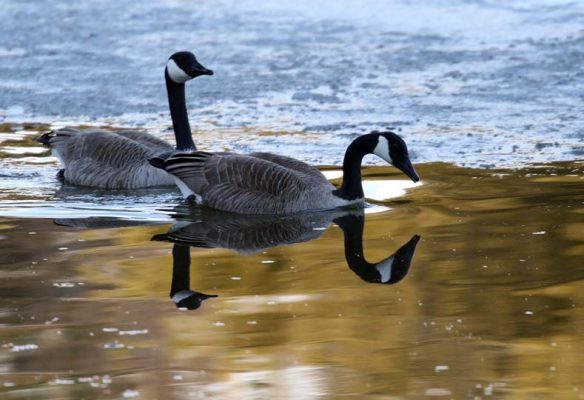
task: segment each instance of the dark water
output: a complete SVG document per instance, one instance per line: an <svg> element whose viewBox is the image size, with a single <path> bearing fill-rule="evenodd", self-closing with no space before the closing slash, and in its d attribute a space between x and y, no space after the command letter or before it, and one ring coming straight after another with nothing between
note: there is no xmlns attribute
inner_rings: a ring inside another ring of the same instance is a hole
<svg viewBox="0 0 584 400"><path fill-rule="evenodd" d="M408 268L394 266L392 274L402 273L401 280L393 285L381 284L373 266L346 258L346 244L361 242L358 232L344 233L337 215L310 216L275 227L273 222L218 218L213 214L196 212L188 218L172 206L147 204L135 220L123 213L123 219L71 219L76 210L56 201L39 212L41 200L28 200L37 205L20 212L30 218L8 216L10 207L5 200L0 226L1 277L0 344L2 397L7 399L68 398L226 399L405 398L584 398L581 354L584 349L583 298L584 213L583 162L539 165L518 170L485 171L442 164L418 165L423 182L397 198L386 190L402 178L389 168L366 169L366 191L378 206L366 210L362 240L365 261L373 264L390 256L415 235L422 236ZM299 242L271 247L265 243L251 249L248 242L267 237L272 243ZM101 212L115 217L115 203ZM347 217L357 229L360 216ZM41 218L31 218L30 211L45 213ZM177 308L170 295L177 301L191 296ZM146 217L151 214L165 215L166 220ZM57 217L47 218L53 208Z"/></svg>

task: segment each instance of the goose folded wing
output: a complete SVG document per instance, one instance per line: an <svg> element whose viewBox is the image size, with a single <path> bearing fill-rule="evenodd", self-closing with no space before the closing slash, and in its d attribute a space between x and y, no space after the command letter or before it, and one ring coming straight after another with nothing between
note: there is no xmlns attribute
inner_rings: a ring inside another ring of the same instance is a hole
<svg viewBox="0 0 584 400"><path fill-rule="evenodd" d="M326 181L326 177L316 168L306 163L290 157L264 152L255 152L250 154L250 156L272 162L289 169L294 170L304 175L307 179L311 179L317 182Z"/></svg>
<svg viewBox="0 0 584 400"><path fill-rule="evenodd" d="M257 207L265 207L269 205L277 210L283 207L281 203L293 200L302 194L310 185L299 172L282 166L273 162L250 156L225 153L221 154L215 154L203 152L192 152L188 153L175 153L164 160L164 169L177 177L182 181L194 192L202 196L205 204L228 211L255 212Z"/></svg>
<svg viewBox="0 0 584 400"><path fill-rule="evenodd" d="M128 168L135 165L141 165L150 157L154 154L156 150L114 132L110 132L97 130L93 131L86 131L66 130L65 129L52 133L48 143L58 152L63 162L68 166L69 162L80 161L87 163L102 163L108 165L112 168Z"/></svg>

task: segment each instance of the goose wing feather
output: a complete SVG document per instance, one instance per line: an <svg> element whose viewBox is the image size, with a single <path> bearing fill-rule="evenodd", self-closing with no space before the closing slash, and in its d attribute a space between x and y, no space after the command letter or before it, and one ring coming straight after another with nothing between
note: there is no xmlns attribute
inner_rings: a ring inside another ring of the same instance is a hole
<svg viewBox="0 0 584 400"><path fill-rule="evenodd" d="M97 130L83 131L68 128L51 133L48 140L49 144L65 167L65 179L70 183L78 185L112 189L123 188L135 188L167 184L173 184L172 179L165 173L150 166L147 160L162 149L146 145L125 136L110 132Z"/></svg>
<svg viewBox="0 0 584 400"><path fill-rule="evenodd" d="M296 211L299 203L311 198L305 195L311 191L321 189L323 184L328 188L333 188L323 176L316 186L313 181L306 180L303 174L297 170L285 167L274 162L252 156L225 153L221 154L215 154L203 152L192 152L188 153L176 153L165 160L165 167L166 171L176 176L182 181L195 193L201 196L204 204L218 209L243 213L259 213L266 214Z"/></svg>
<svg viewBox="0 0 584 400"><path fill-rule="evenodd" d="M286 168L292 169L304 175L306 179L314 180L317 182L322 182L322 180L327 178L318 169L306 163L293 158L266 152L256 152L249 154L251 156L273 162Z"/></svg>
<svg viewBox="0 0 584 400"><path fill-rule="evenodd" d="M113 159L126 159L130 160L141 158L146 163L144 156L148 157L160 152L174 149L171 145L158 138L142 132L134 131L127 131L111 132L100 130L80 130L72 128L65 128L47 134L49 146L56 151L65 165L72 160L84 158L88 158L106 162ZM138 151L136 158L124 151Z"/></svg>
<svg viewBox="0 0 584 400"><path fill-rule="evenodd" d="M126 137L108 132L104 131L89 131L70 137L65 144L65 155L71 160L87 160L91 159L97 162L109 163L114 167L122 167L127 165L146 162L147 157L151 156L158 151Z"/></svg>
<svg viewBox="0 0 584 400"><path fill-rule="evenodd" d="M171 151L175 149L171 144L157 137L152 135L145 132L129 130L125 130L114 132L114 133L127 138L144 145L149 146L154 148L155 152L163 151L167 150Z"/></svg>

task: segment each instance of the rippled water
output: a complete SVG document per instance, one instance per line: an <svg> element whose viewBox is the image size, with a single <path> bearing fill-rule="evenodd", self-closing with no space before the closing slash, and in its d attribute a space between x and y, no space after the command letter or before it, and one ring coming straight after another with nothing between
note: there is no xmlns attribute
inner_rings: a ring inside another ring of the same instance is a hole
<svg viewBox="0 0 584 400"><path fill-rule="evenodd" d="M584 212L582 102L584 5L561 0L508 1L472 0L441 1L397 0L260 2L253 0L131 2L127 0L84 2L2 0L0 7L0 398L12 399L327 399L331 398L404 399L429 398L478 399L584 399L583 354ZM236 217L182 206L179 192L172 188L107 192L62 185L56 178L57 161L33 139L44 130L67 125L139 127L171 140L162 70L166 57L179 48L192 50L216 75L189 82L187 100L196 142L205 150L276 151L319 165L337 183L343 150L357 133L391 127L406 138L422 182L414 185L390 167L364 168L367 207L363 213L319 213L280 219Z"/></svg>
<svg viewBox="0 0 584 400"><path fill-rule="evenodd" d="M61 186L54 177L57 163L31 141L36 129L30 126L9 134L2 147L4 169L0 191L0 397L8 399L55 398L273 399L278 398L583 398L584 389L580 354L584 351L582 302L584 205L583 162L538 165L516 170L467 169L439 163L417 165L423 183L410 186L391 168L367 167L365 189L371 204L364 216L322 213L275 221L230 217L178 207L178 192L173 189L132 193L100 192ZM332 179L339 171L327 168Z"/></svg>
<svg viewBox="0 0 584 400"><path fill-rule="evenodd" d="M168 56L178 49L194 50L203 64L215 71L215 76L198 79L188 84L187 95L192 124L204 149L272 150L278 145L318 165L337 163L347 143L342 136L387 127L398 129L411 144L416 162L442 161L477 167L515 166L531 162L569 160L584 154L581 117L584 69L583 35L584 3L567 0L459 0L449 1L393 0L334 1L308 0L265 2L250 0L136 2L129 0L104 0L93 2L3 0L0 9L0 122L41 122L55 125L78 124L139 126L169 137L169 118L162 71ZM262 131L260 137L248 133Z"/></svg>

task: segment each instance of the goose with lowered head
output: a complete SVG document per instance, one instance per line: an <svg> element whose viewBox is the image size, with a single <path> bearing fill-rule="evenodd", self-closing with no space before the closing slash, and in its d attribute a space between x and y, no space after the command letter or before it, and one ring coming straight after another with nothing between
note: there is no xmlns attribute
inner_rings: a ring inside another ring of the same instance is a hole
<svg viewBox="0 0 584 400"><path fill-rule="evenodd" d="M266 153L253 153L246 155L231 153L213 153L198 151L177 151L170 154L162 154L149 160L151 164L172 174L184 197L194 198L197 203L221 210L243 214L290 214L310 210L320 210L359 205L365 201L361 178L361 161L366 154L375 154L403 172L416 183L420 179L411 163L406 144L403 139L393 132L373 132L358 137L347 148L343 163L343 182L340 188L334 187L319 170L303 162L289 157Z"/></svg>
<svg viewBox="0 0 584 400"><path fill-rule="evenodd" d="M174 184L173 178L167 173L150 165L148 159L162 152L172 152L175 148L169 143L145 132L126 130L112 132L102 130L65 128L43 134L38 141L50 147L53 153L61 162L63 168L58 175L70 184L107 189L130 189ZM165 67L165 76L169 105L176 141L176 151L196 150L191 133L185 101L185 82L202 75L213 75L213 71L202 66L191 52L182 51L172 54Z"/></svg>

